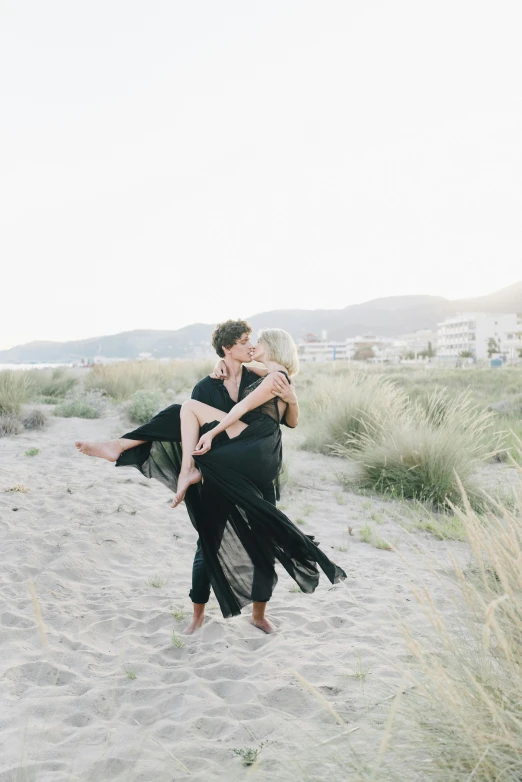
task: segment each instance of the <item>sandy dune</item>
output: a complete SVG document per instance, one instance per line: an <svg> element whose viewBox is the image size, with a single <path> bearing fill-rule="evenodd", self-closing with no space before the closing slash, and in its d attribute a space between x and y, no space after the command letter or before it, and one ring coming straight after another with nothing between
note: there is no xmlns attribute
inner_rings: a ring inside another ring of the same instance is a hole
<svg viewBox="0 0 522 782"><path fill-rule="evenodd" d="M172 780L240 780L251 774L262 780L360 779L353 765L373 758L383 727L376 715L376 706L398 690L407 656L396 615L424 627L426 622L409 589L413 569L419 571L443 604L448 599L433 573L429 573L399 522L400 505L341 492L331 472L342 463L295 450L296 433L286 433L290 480L281 503L287 514L320 539L322 547L349 572L346 583L332 588L325 577L313 597L295 591L294 583L282 571L269 614L280 629L267 637L251 626L247 616L225 621L212 600L204 628L191 638L182 635L191 606L188 595L196 535L183 508L169 508L170 492L130 468L121 469L76 453L72 442L77 438L109 438L125 429L117 417L94 421L53 419L48 431L0 440L0 492L22 483L30 491L0 493L0 519L2 540L0 693L3 706L0 718L0 782L69 782L73 780L165 782ZM374 515L380 535L398 546L397 553L379 550L358 540L358 529ZM447 545L417 531L413 539L422 542L445 570L448 562ZM240 757L259 749L255 766L246 769ZM451 550L466 557L465 546L452 543ZM41 449L37 456L24 455L30 446Z"/></svg>

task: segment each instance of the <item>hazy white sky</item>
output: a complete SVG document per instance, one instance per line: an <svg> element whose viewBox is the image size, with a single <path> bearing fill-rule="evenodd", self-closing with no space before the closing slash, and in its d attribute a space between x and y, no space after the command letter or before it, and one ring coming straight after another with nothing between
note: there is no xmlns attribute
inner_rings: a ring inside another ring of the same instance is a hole
<svg viewBox="0 0 522 782"><path fill-rule="evenodd" d="M139 328L167 329L281 308L335 308L386 295L426 293L453 298L485 294L522 278L522 49L520 42L522 7L519 1L443 0L88 0L0 0L0 253L0 349L35 339L74 339Z"/></svg>

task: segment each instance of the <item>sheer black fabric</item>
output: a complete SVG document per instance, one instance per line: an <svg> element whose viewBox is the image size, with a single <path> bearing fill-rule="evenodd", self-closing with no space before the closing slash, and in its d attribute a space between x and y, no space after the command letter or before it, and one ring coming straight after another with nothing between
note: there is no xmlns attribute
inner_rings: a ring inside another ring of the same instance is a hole
<svg viewBox="0 0 522 782"><path fill-rule="evenodd" d="M260 579L272 589L277 581L273 559L279 561L304 592L312 593L319 582L319 566L333 584L346 577L344 571L332 562L317 545L272 504L263 498L262 487L275 480L281 469L282 449L277 399L272 399L264 405L246 414L241 420L248 425L239 436L230 439L225 431L214 438L211 451L194 459L203 476L205 491L201 491L201 484L189 487L185 500L190 519L198 532L213 590L225 617L239 614L242 607L259 598L256 592ZM145 476L157 479L176 492L181 459L180 405L172 405L143 426L123 436L128 439L145 440L145 444L123 452L115 465L135 465ZM216 421L201 427L201 435L218 425ZM243 397L254 389L250 387L243 392Z"/></svg>

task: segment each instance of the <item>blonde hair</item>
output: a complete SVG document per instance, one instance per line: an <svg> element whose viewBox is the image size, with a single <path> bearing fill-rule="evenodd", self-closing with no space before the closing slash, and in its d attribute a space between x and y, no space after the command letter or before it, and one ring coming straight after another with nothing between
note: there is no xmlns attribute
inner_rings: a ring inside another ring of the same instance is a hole
<svg viewBox="0 0 522 782"><path fill-rule="evenodd" d="M289 333L282 329L274 328L260 329L258 340L262 342L265 347L265 359L276 362L282 365L287 369L289 376L296 376L299 370L299 360L296 346L292 338Z"/></svg>

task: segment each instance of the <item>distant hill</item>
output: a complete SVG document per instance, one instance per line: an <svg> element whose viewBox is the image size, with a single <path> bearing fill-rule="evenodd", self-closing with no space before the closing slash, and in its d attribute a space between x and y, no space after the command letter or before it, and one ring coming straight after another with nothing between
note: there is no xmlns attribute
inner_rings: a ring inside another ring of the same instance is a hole
<svg viewBox="0 0 522 782"><path fill-rule="evenodd" d="M339 310L279 310L256 314L247 318L255 330L264 327L277 327L287 329L297 341L310 332L320 335L325 329L330 339L340 340L368 332L384 336L395 336L421 329L434 329L439 321L459 311L522 312L522 281L484 297L451 301L445 298L425 295L399 296L376 299ZM110 358L137 358L141 352L159 357L191 358L207 352L214 324L196 323L174 331L139 330L77 341L63 342L33 342L0 352L0 363L66 362L102 356Z"/></svg>

